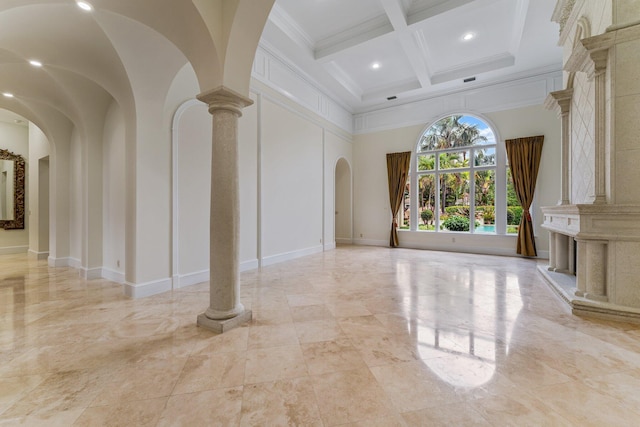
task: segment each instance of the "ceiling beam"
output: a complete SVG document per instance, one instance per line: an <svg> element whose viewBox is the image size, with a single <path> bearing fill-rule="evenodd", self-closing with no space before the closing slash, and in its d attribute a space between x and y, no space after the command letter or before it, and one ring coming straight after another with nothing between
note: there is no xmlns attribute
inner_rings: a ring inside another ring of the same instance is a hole
<svg viewBox="0 0 640 427"><path fill-rule="evenodd" d="M426 20L473 2L475 0L450 0L431 6L422 8L418 8L415 10L410 9L407 14L407 24L412 25Z"/></svg>
<svg viewBox="0 0 640 427"><path fill-rule="evenodd" d="M333 60L335 56L357 47L373 41L380 37L393 33L393 28L386 15L382 15L354 26L346 30L331 36L316 43L314 54L315 59L323 63Z"/></svg>
<svg viewBox="0 0 640 427"><path fill-rule="evenodd" d="M413 34L408 28L407 15L402 0L380 0L390 21L393 26L398 39L418 81L423 88L429 87L431 84L429 70L427 64L420 48L417 44Z"/></svg>

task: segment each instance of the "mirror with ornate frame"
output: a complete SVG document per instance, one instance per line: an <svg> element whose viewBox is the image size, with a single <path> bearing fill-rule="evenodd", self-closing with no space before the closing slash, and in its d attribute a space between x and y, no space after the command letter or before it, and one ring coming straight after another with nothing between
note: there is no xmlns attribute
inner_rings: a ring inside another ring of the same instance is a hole
<svg viewBox="0 0 640 427"><path fill-rule="evenodd" d="M25 205L25 161L23 157L15 154L7 150L0 149L0 227L6 230L15 229L24 229Z"/></svg>

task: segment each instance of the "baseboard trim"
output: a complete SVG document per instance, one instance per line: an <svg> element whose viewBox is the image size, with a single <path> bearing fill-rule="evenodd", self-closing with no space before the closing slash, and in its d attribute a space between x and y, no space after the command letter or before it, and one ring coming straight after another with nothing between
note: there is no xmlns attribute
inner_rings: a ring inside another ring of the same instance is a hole
<svg viewBox="0 0 640 427"><path fill-rule="evenodd" d="M32 257L38 260L43 260L48 259L49 255L49 251L39 252L29 249L28 252L28 256Z"/></svg>
<svg viewBox="0 0 640 427"><path fill-rule="evenodd" d="M372 246L377 246L388 247L389 245L389 241L385 240L381 240L361 239L353 239L353 244L357 245Z"/></svg>
<svg viewBox="0 0 640 427"><path fill-rule="evenodd" d="M125 283L125 277L124 273L115 271L108 268L103 267L102 270L102 278L118 283L122 284Z"/></svg>
<svg viewBox="0 0 640 427"><path fill-rule="evenodd" d="M29 252L28 251L28 246L15 246L11 247L4 247L0 248L0 255L16 254Z"/></svg>
<svg viewBox="0 0 640 427"><path fill-rule="evenodd" d="M474 254L519 257L520 255L516 254L515 247L511 248L503 247L492 247L466 246L458 244L454 245L419 243L404 243L400 242L399 248L426 250ZM353 242L354 245L389 247L389 242L380 240L354 239ZM548 259L548 251L538 251L537 259Z"/></svg>
<svg viewBox="0 0 640 427"><path fill-rule="evenodd" d="M81 261L80 259L73 258L69 257L68 259L67 257L68 262L68 266L73 268L80 269L82 268Z"/></svg>
<svg viewBox="0 0 640 427"><path fill-rule="evenodd" d="M256 269L259 267L259 263L257 258L249 260L240 263L240 271L242 272Z"/></svg>
<svg viewBox="0 0 640 427"><path fill-rule="evenodd" d="M182 288L204 282L209 281L210 275L209 269L177 276L177 280L174 280L174 288Z"/></svg>
<svg viewBox="0 0 640 427"><path fill-rule="evenodd" d="M335 240L336 244L345 245L350 245L354 242L352 238L336 238Z"/></svg>
<svg viewBox="0 0 640 427"><path fill-rule="evenodd" d="M50 256L46 259L48 260L48 265L51 267L66 267L70 266L70 258L67 257L57 258Z"/></svg>
<svg viewBox="0 0 640 427"><path fill-rule="evenodd" d="M325 251L332 250L336 248L336 242L334 241L335 242L328 243L324 245L324 249Z"/></svg>
<svg viewBox="0 0 640 427"><path fill-rule="evenodd" d="M318 253L323 251L323 246L319 245L295 251L269 256L262 259L262 265L265 266L276 264L282 262L291 260L313 254Z"/></svg>
<svg viewBox="0 0 640 427"><path fill-rule="evenodd" d="M79 273L81 277L87 280L91 280L104 278L103 277L103 268L99 267L93 268L86 268L83 267L79 268Z"/></svg>
<svg viewBox="0 0 640 427"><path fill-rule="evenodd" d="M125 295L132 298L141 298L161 293L172 290L172 282L171 277L159 280L136 284L128 282L124 282L123 287Z"/></svg>

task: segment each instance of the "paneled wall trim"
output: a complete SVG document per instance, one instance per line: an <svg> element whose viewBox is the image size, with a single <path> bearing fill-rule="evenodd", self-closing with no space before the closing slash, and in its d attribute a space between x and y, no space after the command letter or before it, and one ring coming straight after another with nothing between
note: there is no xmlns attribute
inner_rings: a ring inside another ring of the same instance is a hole
<svg viewBox="0 0 640 427"><path fill-rule="evenodd" d="M267 46L261 44L257 50L253 66L252 77L268 86L298 104L308 109L319 116L351 134L353 133L353 114L318 88L302 71L278 58Z"/></svg>
<svg viewBox="0 0 640 427"><path fill-rule="evenodd" d="M442 116L443 112L465 111L481 113L487 113L543 104L548 93L562 88L562 70L544 72L538 75L483 87L477 87L469 90L406 103L401 105L354 115L354 134L362 134L427 123L433 119Z"/></svg>
<svg viewBox="0 0 640 427"><path fill-rule="evenodd" d="M296 67L284 61L268 46L261 44L258 48L254 61L252 77L342 129L352 134L360 134L422 124L445 111L463 110L485 113L542 104L549 92L562 89L562 71L558 69L541 69L534 75L526 75L501 83L478 83L470 89L452 93L437 95L430 98L408 102L399 99L403 104L362 113L354 114L318 87L312 79Z"/></svg>

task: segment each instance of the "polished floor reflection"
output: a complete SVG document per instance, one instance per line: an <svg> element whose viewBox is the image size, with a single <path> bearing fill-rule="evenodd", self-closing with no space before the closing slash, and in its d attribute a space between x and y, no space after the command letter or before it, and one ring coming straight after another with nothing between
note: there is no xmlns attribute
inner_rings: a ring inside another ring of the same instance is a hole
<svg viewBox="0 0 640 427"><path fill-rule="evenodd" d="M243 303L254 311L253 323L220 336L196 327L196 316L208 306L207 283L135 301L122 296L121 287L106 280L82 281L74 269L51 269L42 261L29 260L25 255L0 255L0 425L85 426L305 425L316 426L508 426L636 426L640 416L640 325L574 317L541 279L532 260L387 248L341 247L336 250L242 274Z"/></svg>

